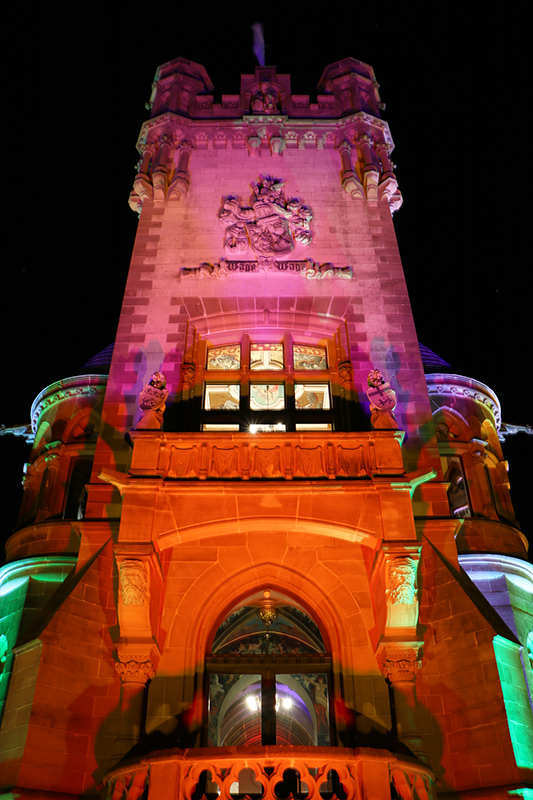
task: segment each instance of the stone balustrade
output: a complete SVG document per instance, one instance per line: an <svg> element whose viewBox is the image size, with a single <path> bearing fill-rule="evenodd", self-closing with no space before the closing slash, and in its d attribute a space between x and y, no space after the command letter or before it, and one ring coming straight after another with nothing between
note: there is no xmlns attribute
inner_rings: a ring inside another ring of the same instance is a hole
<svg viewBox="0 0 533 800"><path fill-rule="evenodd" d="M398 476L404 473L401 449L402 433L397 431L375 431L363 433L330 433L325 436L324 432L251 434L247 433L220 433L207 435L199 433L171 434L158 431L137 431L131 433L134 449L130 473L134 476L154 476L172 479L239 479L243 480L258 479L346 479L379 476Z"/></svg>
<svg viewBox="0 0 533 800"><path fill-rule="evenodd" d="M136 764L117 768L108 773L103 782L108 800L136 800L141 796L147 800L205 800L212 798L232 800L237 796L265 800L280 800L289 796L303 800L336 800L341 797L350 800L400 798L404 800L433 800L435 778L430 769L415 760L383 750L364 748L307 747L289 746L257 746L180 750L171 750L152 754L139 760Z"/></svg>

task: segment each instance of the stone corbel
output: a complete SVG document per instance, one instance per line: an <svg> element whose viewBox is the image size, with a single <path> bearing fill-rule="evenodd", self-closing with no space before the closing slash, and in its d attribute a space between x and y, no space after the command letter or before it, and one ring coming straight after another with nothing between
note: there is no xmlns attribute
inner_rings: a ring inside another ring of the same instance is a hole
<svg viewBox="0 0 533 800"><path fill-rule="evenodd" d="M365 198L364 190L362 185L354 170L351 159L351 152L352 146L350 142L345 139L340 143L338 147L341 157L342 166L341 173L341 182L344 190L353 197L363 199Z"/></svg>
<svg viewBox="0 0 533 800"><path fill-rule="evenodd" d="M387 587L386 591L387 607L387 635L393 634L393 629L400 629L404 631L409 628L415 633L418 622L418 605L417 576L418 560L409 555L400 555L388 554L387 563Z"/></svg>
<svg viewBox="0 0 533 800"><path fill-rule="evenodd" d="M168 199L180 200L187 194L190 184L190 179L188 167L190 157L193 147L191 142L183 140L179 145L179 154L176 172L168 188Z"/></svg>
<svg viewBox="0 0 533 800"><path fill-rule="evenodd" d="M278 157L282 156L285 145L284 140L282 136L272 136L269 143L272 156Z"/></svg>
<svg viewBox="0 0 533 800"><path fill-rule="evenodd" d="M248 148L250 156L259 156L261 148L262 142L260 135L253 135L248 138Z"/></svg>
<svg viewBox="0 0 533 800"><path fill-rule="evenodd" d="M121 642L148 642L152 648L157 640L159 619L155 611L159 606L164 589L164 579L157 555L152 543L140 543L136 544L120 543L115 546L114 551L119 578L118 602L117 607Z"/></svg>

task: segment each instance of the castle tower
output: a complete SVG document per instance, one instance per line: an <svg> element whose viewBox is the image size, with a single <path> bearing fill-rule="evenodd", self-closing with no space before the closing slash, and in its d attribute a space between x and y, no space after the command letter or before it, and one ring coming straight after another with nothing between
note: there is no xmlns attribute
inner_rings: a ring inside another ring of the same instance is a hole
<svg viewBox="0 0 533 800"><path fill-rule="evenodd" d="M34 438L18 529L8 543L8 565L2 574L6 602L2 720L3 785L19 797L99 794L118 800L245 796L369 798L504 797L525 791L533 758L533 729L528 698L533 679L526 645L532 629L527 597L533 582L525 541L514 518L498 436L499 404L490 389L461 376L430 375L428 391L392 220L402 201L390 157L393 145L372 67L350 58L325 68L315 100L291 93L290 78L267 66L242 76L240 93L213 102L213 86L203 66L181 58L159 67L138 144L140 162L129 203L140 217L108 381L101 376L80 376L55 383L39 395L32 411Z"/></svg>

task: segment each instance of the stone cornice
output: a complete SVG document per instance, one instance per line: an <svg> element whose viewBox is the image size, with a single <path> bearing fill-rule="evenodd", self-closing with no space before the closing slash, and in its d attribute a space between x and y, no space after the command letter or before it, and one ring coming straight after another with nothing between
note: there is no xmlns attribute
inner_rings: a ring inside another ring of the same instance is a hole
<svg viewBox="0 0 533 800"><path fill-rule="evenodd" d="M64 401L76 397L86 397L104 393L108 378L106 375L87 374L89 375L76 376L60 380L50 385L39 393L32 404L31 413L31 425L33 433L37 432L40 417L43 412Z"/></svg>

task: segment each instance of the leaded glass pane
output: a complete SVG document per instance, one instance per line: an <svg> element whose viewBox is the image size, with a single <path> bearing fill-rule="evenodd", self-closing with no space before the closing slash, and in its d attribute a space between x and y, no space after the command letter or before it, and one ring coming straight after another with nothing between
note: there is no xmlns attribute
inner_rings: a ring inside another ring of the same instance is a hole
<svg viewBox="0 0 533 800"><path fill-rule="evenodd" d="M217 384L206 384L205 391L204 409L209 410L239 410L240 386L237 384L221 385Z"/></svg>
<svg viewBox="0 0 533 800"><path fill-rule="evenodd" d="M284 384L250 384L250 409L259 411L266 410L280 410L285 408L285 389Z"/></svg>
<svg viewBox="0 0 533 800"><path fill-rule="evenodd" d="M283 348L283 344L251 344L250 351L250 368L252 371L265 370L282 370L284 367Z"/></svg>
<svg viewBox="0 0 533 800"><path fill-rule="evenodd" d="M301 345L294 345L293 350L294 370L318 370L327 369L326 349L324 347Z"/></svg>
<svg viewBox="0 0 533 800"><path fill-rule="evenodd" d="M309 673L305 674L276 674L276 744L313 745L330 746L329 706L328 677L326 673Z"/></svg>
<svg viewBox="0 0 533 800"><path fill-rule="evenodd" d="M207 370L236 370L240 369L240 344L234 344L208 348L207 361Z"/></svg>
<svg viewBox="0 0 533 800"><path fill-rule="evenodd" d="M261 744L261 675L220 674L210 674L209 697L208 745L215 746L233 746Z"/></svg>
<svg viewBox="0 0 533 800"><path fill-rule="evenodd" d="M329 384L309 384L297 383L295 386L295 406L297 410L329 410L331 406L330 403Z"/></svg>

